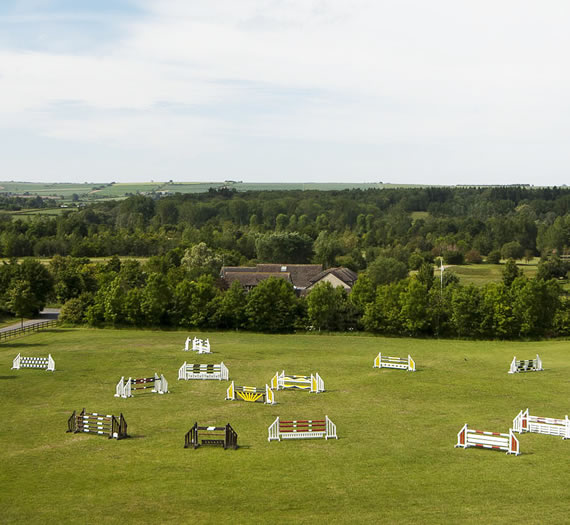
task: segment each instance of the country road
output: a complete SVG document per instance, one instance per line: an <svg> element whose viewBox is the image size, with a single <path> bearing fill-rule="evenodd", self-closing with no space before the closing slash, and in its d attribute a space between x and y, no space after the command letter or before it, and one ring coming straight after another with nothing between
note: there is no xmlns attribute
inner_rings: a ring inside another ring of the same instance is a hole
<svg viewBox="0 0 570 525"><path fill-rule="evenodd" d="M57 320L60 312L60 308L44 308L36 318L24 321L23 325L26 326L45 321ZM0 332L4 332L16 329L22 326L22 322L18 322L11 325L0 328Z"/></svg>

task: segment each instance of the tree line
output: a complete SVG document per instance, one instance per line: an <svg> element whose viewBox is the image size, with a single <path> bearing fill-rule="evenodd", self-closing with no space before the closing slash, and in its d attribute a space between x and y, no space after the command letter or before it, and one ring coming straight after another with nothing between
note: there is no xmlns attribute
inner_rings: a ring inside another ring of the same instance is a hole
<svg viewBox="0 0 570 525"><path fill-rule="evenodd" d="M291 284L282 279L271 278L261 282L247 294L237 281L226 289L219 277L220 260L215 252L202 242L186 250L178 248L142 262L135 259L121 260L116 256L104 263L96 264L85 258L55 255L47 266L33 259L26 259L20 264L15 260L0 265L0 297L3 310L19 316L31 315L51 300L63 304L61 320L68 323L97 326L176 327L191 329L218 329L249 330L274 333L311 330L350 331L366 330L373 333L393 335L512 339L570 335L570 299L562 293L557 278L552 278L547 267L550 261L542 263L536 278L526 279L512 259L504 265L502 280L479 287L462 285L450 270L435 276L433 264L424 262L414 275L386 275L384 271L373 272L374 267L360 273L351 293L324 283L318 285L305 297L298 297Z"/></svg>
<svg viewBox="0 0 570 525"><path fill-rule="evenodd" d="M238 192L226 189L200 194L180 194L162 198L136 195L124 200L95 203L76 210L67 210L56 216L41 215L25 219L6 213L0 215L0 257L9 257L71 255L75 257L144 256L163 255L177 248L187 249L204 241L228 265L246 264L252 261L298 263L318 262L326 266L341 265L357 271L364 270L380 255L396 258L409 269L417 270L422 263L443 255L448 264L477 263L485 259L491 262L511 257L517 259L568 253L570 246L570 188L491 187L487 188L433 188L326 191L302 191ZM0 210L22 204L4 196L0 201Z"/></svg>

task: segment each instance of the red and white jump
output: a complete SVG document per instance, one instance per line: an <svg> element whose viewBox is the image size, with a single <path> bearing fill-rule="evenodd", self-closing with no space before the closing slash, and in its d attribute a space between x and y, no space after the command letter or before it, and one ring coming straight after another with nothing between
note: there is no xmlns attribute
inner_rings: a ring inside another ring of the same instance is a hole
<svg viewBox="0 0 570 525"><path fill-rule="evenodd" d="M336 425L326 415L324 420L281 420L278 416L268 429L268 441L286 439L308 439L313 438L338 439L336 432Z"/></svg>
<svg viewBox="0 0 570 525"><path fill-rule="evenodd" d="M513 433L513 429L509 429L509 433L498 433L469 429L466 423L457 435L457 443L455 447L467 448L471 447L475 447L499 450L505 451L508 454L520 455L519 441Z"/></svg>
<svg viewBox="0 0 570 525"><path fill-rule="evenodd" d="M529 410L528 407L525 411L521 411L513 420L513 431L520 433L529 432L549 435L560 436L564 439L570 439L570 421L567 414L565 419L561 419L533 416L529 415Z"/></svg>

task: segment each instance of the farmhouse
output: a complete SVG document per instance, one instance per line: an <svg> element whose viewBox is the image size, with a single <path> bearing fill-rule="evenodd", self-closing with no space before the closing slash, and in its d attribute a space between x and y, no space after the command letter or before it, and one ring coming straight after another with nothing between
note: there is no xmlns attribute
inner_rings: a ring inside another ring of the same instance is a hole
<svg viewBox="0 0 570 525"><path fill-rule="evenodd" d="M221 270L221 277L228 287L236 280L248 291L252 289L263 280L273 277L284 279L291 283L299 295L304 295L319 282L328 281L335 286L343 286L349 292L357 277L355 272L346 268L333 268L323 271L321 264L258 264L254 267L223 266Z"/></svg>
<svg viewBox="0 0 570 525"><path fill-rule="evenodd" d="M340 286L344 288L347 292L351 291L352 287L356 281L358 276L355 272L347 268L341 267L330 268L319 273L318 275L311 279L311 283L306 289L306 294L316 285L322 282L330 282L335 288Z"/></svg>

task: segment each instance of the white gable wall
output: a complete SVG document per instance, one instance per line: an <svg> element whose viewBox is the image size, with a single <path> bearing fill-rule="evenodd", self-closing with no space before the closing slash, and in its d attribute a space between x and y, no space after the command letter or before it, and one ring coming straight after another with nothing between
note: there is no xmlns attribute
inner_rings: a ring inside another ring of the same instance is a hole
<svg viewBox="0 0 570 525"><path fill-rule="evenodd" d="M346 290L350 292L351 287L347 284L332 274L327 274L323 278L311 285L308 289L309 290L318 284L322 282L330 282L334 288L341 286Z"/></svg>

